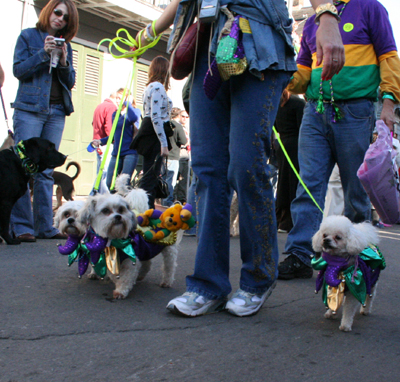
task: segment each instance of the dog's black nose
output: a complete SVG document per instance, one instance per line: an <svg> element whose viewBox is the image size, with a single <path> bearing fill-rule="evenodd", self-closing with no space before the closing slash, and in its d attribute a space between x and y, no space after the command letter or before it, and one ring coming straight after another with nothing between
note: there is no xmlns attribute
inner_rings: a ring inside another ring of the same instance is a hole
<svg viewBox="0 0 400 382"><path fill-rule="evenodd" d="M121 215L117 214L116 214L114 218L115 220L120 221L122 219Z"/></svg>
<svg viewBox="0 0 400 382"><path fill-rule="evenodd" d="M75 221L75 219L71 217L69 219L68 217L67 223L69 224L73 224Z"/></svg>

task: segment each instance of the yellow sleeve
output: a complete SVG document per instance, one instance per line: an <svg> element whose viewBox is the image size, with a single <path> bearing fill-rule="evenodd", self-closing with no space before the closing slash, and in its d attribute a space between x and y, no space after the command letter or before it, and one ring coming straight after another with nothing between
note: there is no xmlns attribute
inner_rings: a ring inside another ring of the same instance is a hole
<svg viewBox="0 0 400 382"><path fill-rule="evenodd" d="M380 73L381 80L380 87L380 92L390 93L396 98L396 102L399 103L400 99L400 60L398 55L396 51L393 51L379 57Z"/></svg>
<svg viewBox="0 0 400 382"><path fill-rule="evenodd" d="M312 69L306 66L301 65L297 65L297 69L298 69L294 74L287 88L288 91L295 94L304 94L306 91L309 83L311 79L311 73Z"/></svg>

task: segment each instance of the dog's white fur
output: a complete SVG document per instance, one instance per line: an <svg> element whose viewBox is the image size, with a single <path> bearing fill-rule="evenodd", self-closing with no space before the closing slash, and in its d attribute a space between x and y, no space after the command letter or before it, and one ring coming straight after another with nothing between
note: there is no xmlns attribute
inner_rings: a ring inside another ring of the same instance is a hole
<svg viewBox="0 0 400 382"><path fill-rule="evenodd" d="M148 196L145 190L138 188L133 188L127 185L129 178L129 174L120 174L116 180L115 187L118 193L125 198L129 205L131 210L133 210L137 213L143 213L149 208L148 201Z"/></svg>
<svg viewBox="0 0 400 382"><path fill-rule="evenodd" d="M82 209L86 202L79 200L75 201L69 201L63 205L58 209L54 219L54 226L59 229L60 232L68 235L83 236L86 231L86 226L77 220L78 211Z"/></svg>
<svg viewBox="0 0 400 382"><path fill-rule="evenodd" d="M314 251L318 253L323 251L335 256L347 258L350 264L358 254L370 244L378 244L379 240L376 228L366 222L357 224L353 224L349 219L343 216L328 216L322 223L319 230L312 238L312 244ZM347 292L343 303L343 310L341 323L339 329L345 331L351 331L354 317L360 305L359 301L349 292ZM376 294L377 282L371 292L373 296L367 296L365 306L361 306L360 313L367 316L371 311L374 298ZM335 315L330 308L325 312L325 318L331 318Z"/></svg>

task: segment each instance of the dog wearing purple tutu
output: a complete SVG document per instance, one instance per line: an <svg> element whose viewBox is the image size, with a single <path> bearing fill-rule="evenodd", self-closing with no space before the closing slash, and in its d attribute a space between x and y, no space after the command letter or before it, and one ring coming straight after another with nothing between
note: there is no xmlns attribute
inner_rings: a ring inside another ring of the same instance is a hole
<svg viewBox="0 0 400 382"><path fill-rule="evenodd" d="M367 222L354 224L347 218L343 216L330 216L323 220L319 230L312 238L312 245L315 252L322 255L312 259L312 267L319 271L316 283L316 293L323 287L323 300L327 308L324 318L333 318L339 308L343 305L342 319L339 329L343 331L351 331L355 315L358 309L362 315L367 315L371 312L373 301L375 297L380 270L385 269L385 261L377 246L379 240L376 228Z"/></svg>

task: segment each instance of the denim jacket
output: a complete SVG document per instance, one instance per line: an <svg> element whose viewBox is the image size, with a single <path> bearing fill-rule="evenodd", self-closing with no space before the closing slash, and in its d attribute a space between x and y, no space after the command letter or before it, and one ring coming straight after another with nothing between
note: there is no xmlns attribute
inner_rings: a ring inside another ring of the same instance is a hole
<svg viewBox="0 0 400 382"><path fill-rule="evenodd" d="M44 41L48 34L35 28L29 28L22 31L17 41L14 53L13 70L13 74L19 81L19 86L16 98L12 107L26 111L49 114L50 94L52 83L52 73L49 73L50 63L50 56L44 51ZM52 69L57 71L58 80L62 86L64 105L66 115L70 115L74 111L72 103L71 90L75 83L75 71L72 64L72 49L69 43L67 45L67 67L58 66Z"/></svg>
<svg viewBox="0 0 400 382"><path fill-rule="evenodd" d="M251 28L251 34L243 34L243 41L245 53L249 66L250 72L256 76L262 79L262 71L267 69L274 70L282 70L292 72L297 71L297 66L295 60L295 54L291 36L292 30L292 22L289 17L287 8L283 0L220 0L220 6L227 5L230 11L247 18ZM183 33L187 24L192 24L194 17L198 14L196 8L198 5L196 0L182 0L179 5L174 22L174 28L171 34L168 46L168 51L171 52L174 48L179 38L179 34ZM215 24L214 33L210 49L211 56L214 56L217 49L219 35L227 19L227 18L221 11Z"/></svg>

